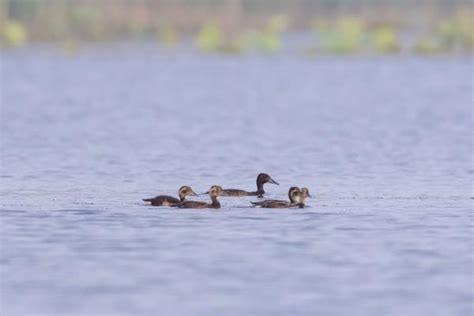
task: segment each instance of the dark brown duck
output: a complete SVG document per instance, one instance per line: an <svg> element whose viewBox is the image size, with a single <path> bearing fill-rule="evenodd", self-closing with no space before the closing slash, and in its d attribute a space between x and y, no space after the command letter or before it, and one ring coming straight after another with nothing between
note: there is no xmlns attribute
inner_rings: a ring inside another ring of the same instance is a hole
<svg viewBox="0 0 474 316"><path fill-rule="evenodd" d="M300 189L297 187L291 187L288 192L289 201L279 200L267 200L259 202L251 202L255 207L260 208L283 208L296 207L301 205L300 202Z"/></svg>
<svg viewBox="0 0 474 316"><path fill-rule="evenodd" d="M157 196L153 198L142 199L146 202L151 202L152 207L153 206L172 206L178 203L185 201L186 196L190 195L194 196L198 196L197 195L192 189L190 186L182 186L178 191L178 193L179 199L171 196L163 195Z"/></svg>
<svg viewBox="0 0 474 316"><path fill-rule="evenodd" d="M202 201L185 201L178 203L174 205L173 206L181 208L202 209L207 208L218 209L221 207L220 203L217 199L217 198L222 192L222 188L219 186L215 185L210 188L208 192L211 200L211 203L204 202Z"/></svg>
<svg viewBox="0 0 474 316"><path fill-rule="evenodd" d="M266 183L270 183L274 184L279 185L279 183L272 179L268 174L264 173L260 173L257 177L256 182L257 186L257 190L255 191L248 191L237 189L224 189L221 195L224 196L231 196L235 197L244 196L256 196L260 198L265 194L264 188L264 184Z"/></svg>

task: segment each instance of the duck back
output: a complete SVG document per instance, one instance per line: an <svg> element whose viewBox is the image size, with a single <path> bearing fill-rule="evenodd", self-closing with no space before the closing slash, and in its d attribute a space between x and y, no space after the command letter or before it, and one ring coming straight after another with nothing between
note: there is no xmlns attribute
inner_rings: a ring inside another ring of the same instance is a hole
<svg viewBox="0 0 474 316"><path fill-rule="evenodd" d="M157 196L153 198L143 199L143 201L148 202L150 202L152 206L171 206L175 204L180 203L180 200L176 198L175 197L162 195L163 196Z"/></svg>
<svg viewBox="0 0 474 316"><path fill-rule="evenodd" d="M288 208L292 206L290 202L281 200L264 200L266 201L256 202L251 202L255 207L260 208Z"/></svg>
<svg viewBox="0 0 474 316"><path fill-rule="evenodd" d="M209 203L198 201L184 201L177 204L173 205L179 208L195 209L199 209L212 208L216 209L220 208L220 204L219 202L215 203L216 202L210 203Z"/></svg>
<svg viewBox="0 0 474 316"><path fill-rule="evenodd" d="M224 189L221 194L221 196L246 196L251 195L250 192L244 191L246 190L232 189Z"/></svg>

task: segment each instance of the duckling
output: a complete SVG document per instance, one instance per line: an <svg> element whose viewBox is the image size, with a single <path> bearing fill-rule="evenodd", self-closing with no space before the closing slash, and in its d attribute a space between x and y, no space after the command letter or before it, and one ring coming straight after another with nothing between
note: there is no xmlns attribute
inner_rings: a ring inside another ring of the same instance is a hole
<svg viewBox="0 0 474 316"><path fill-rule="evenodd" d="M304 187L303 186L300 190L299 203L298 207L303 208L305 207L305 199L308 197L312 197L310 193L309 192L308 188Z"/></svg>
<svg viewBox="0 0 474 316"><path fill-rule="evenodd" d="M267 200L259 202L251 202L255 207L264 208L287 208L297 206L301 205L300 204L300 199L299 201L300 193L300 189L297 187L290 187L288 193L289 201L279 200Z"/></svg>
<svg viewBox="0 0 474 316"><path fill-rule="evenodd" d="M178 191L178 193L179 199L176 198L171 196L162 195L151 198L143 199L143 201L147 202L151 202L152 207L153 206L172 206L175 204L185 201L185 197L189 195L193 196L197 196L199 195L195 193L190 186L184 186L181 187Z"/></svg>
<svg viewBox="0 0 474 316"><path fill-rule="evenodd" d="M268 174L264 173L260 173L257 177L256 181L257 187L257 191L248 191L237 189L224 189L221 195L224 196L231 196L235 197L246 196L257 196L258 198L262 198L265 193L263 186L266 183L270 183L274 184L279 185L279 183L272 179Z"/></svg>
<svg viewBox="0 0 474 316"><path fill-rule="evenodd" d="M200 201L185 201L172 205L181 208L192 208L197 209L210 208L217 209L221 207L220 203L217 199L217 195L218 197L222 192L223 191L221 187L216 185L214 185L208 190L211 201L211 203L208 203Z"/></svg>

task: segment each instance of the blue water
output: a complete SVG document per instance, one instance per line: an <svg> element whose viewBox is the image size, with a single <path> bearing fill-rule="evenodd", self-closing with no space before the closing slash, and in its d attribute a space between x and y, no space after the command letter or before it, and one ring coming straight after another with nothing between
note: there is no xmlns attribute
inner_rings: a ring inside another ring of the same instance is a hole
<svg viewBox="0 0 474 316"><path fill-rule="evenodd" d="M323 57L312 59L292 55L223 57L135 48L113 50L94 48L69 56L43 48L2 52L1 115L1 232L0 311L2 315L396 315L473 315L472 118L472 60L467 57ZM267 172L282 185L265 185L269 198L285 198L289 186L307 186L314 197L306 209L270 210L248 208L251 198L221 198L222 210L179 210L146 206L140 199L158 194L173 194L185 183L204 193L212 184L253 190L257 173Z"/></svg>

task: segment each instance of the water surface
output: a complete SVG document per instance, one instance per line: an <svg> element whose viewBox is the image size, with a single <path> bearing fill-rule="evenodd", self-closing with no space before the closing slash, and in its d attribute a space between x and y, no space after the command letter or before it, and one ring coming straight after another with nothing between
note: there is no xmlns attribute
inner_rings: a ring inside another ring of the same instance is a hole
<svg viewBox="0 0 474 316"><path fill-rule="evenodd" d="M232 57L205 56L135 48L112 52L95 48L70 57L46 50L28 50L2 53L1 162L1 312L5 315L417 315L469 315L473 312L472 143L472 61L465 57L306 58L289 55L269 57L254 56ZM251 198L223 198L220 211L178 210L146 206L140 199L161 193L174 194L184 183L203 193L213 184L254 190L256 174L265 171L282 185L266 185L267 197L284 199L289 186L307 186L315 197L306 209L266 210L248 208Z"/></svg>

